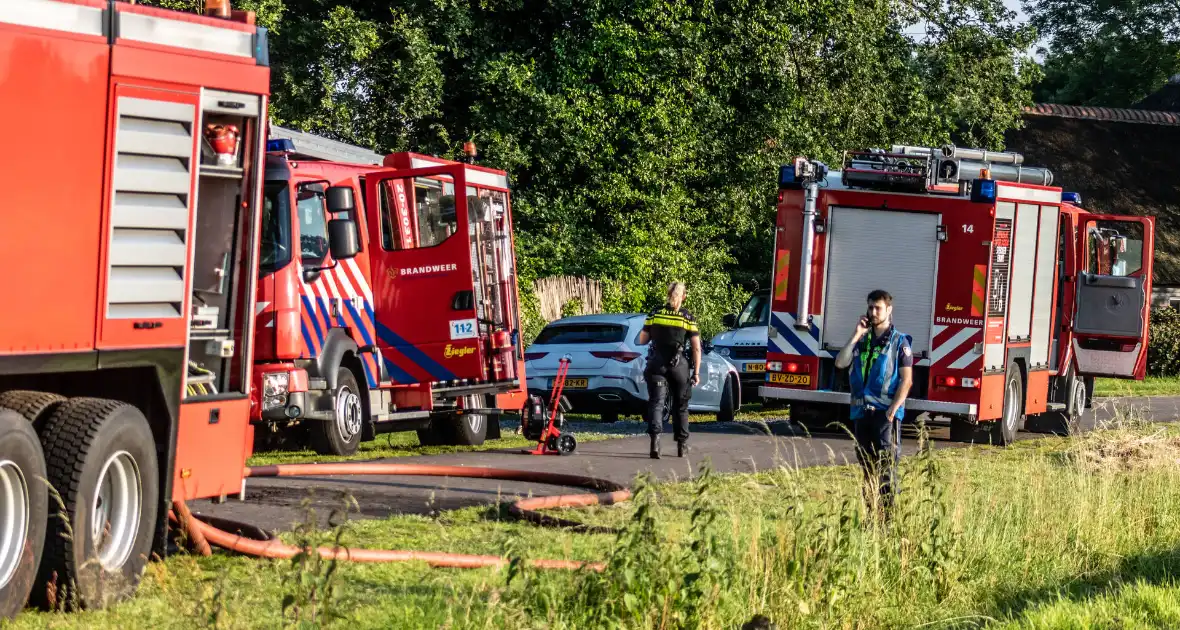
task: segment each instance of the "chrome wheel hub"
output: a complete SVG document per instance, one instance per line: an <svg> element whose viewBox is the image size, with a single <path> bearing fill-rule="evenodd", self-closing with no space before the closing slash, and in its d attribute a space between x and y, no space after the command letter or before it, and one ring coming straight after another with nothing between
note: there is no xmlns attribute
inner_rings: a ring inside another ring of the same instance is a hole
<svg viewBox="0 0 1180 630"><path fill-rule="evenodd" d="M343 386L337 395L335 415L338 429L342 438L347 442L360 433L362 422L362 410L359 396L347 386Z"/></svg>
<svg viewBox="0 0 1180 630"><path fill-rule="evenodd" d="M100 474L95 497L91 511L91 540L97 553L100 564L108 571L115 571L124 565L130 557L137 535L143 506L142 484L138 467L130 454L125 451L119 451L111 456L105 463Z"/></svg>
<svg viewBox="0 0 1180 630"><path fill-rule="evenodd" d="M18 569L26 543L30 521L29 514L30 510L28 489L23 473L16 464L8 460L2 460L0 464L0 588L6 586Z"/></svg>

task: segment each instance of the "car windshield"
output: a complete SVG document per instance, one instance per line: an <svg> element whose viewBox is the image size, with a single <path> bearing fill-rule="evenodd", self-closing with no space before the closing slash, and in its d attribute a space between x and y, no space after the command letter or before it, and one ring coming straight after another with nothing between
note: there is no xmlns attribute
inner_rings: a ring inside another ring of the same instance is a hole
<svg viewBox="0 0 1180 630"><path fill-rule="evenodd" d="M624 339L625 327L617 324L561 324L547 326L538 336L534 344L576 344L615 343L620 342Z"/></svg>
<svg viewBox="0 0 1180 630"><path fill-rule="evenodd" d="M290 260L290 223L289 219L290 205L286 182L275 182L266 184L264 191L260 252L260 269L264 271L274 271L286 265Z"/></svg>
<svg viewBox="0 0 1180 630"><path fill-rule="evenodd" d="M743 327L766 326L769 321L770 304L769 295L761 294L755 294L749 299L740 315L738 319L738 328Z"/></svg>

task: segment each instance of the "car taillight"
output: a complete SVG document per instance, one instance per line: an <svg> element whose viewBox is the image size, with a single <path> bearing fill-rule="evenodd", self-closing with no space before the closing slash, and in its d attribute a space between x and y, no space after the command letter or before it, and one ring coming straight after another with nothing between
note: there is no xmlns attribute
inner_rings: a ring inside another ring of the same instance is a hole
<svg viewBox="0 0 1180 630"><path fill-rule="evenodd" d="M935 381L936 385L952 388L958 387L967 388L976 388L979 384L978 379L972 378L960 378L953 376L936 376Z"/></svg>
<svg viewBox="0 0 1180 630"><path fill-rule="evenodd" d="M772 372L783 372L783 366L782 362L778 361L768 361L766 364L767 371Z"/></svg>
<svg viewBox="0 0 1180 630"><path fill-rule="evenodd" d="M783 371L790 374L804 373L810 373L810 365L794 362L787 362L783 364Z"/></svg>
<svg viewBox="0 0 1180 630"><path fill-rule="evenodd" d="M527 361L540 359L547 356L548 352L533 352L531 353L525 353L523 358Z"/></svg>
<svg viewBox="0 0 1180 630"><path fill-rule="evenodd" d="M591 351L591 355L598 358L610 359L618 361L622 363L627 363L641 357L640 353L625 351Z"/></svg>

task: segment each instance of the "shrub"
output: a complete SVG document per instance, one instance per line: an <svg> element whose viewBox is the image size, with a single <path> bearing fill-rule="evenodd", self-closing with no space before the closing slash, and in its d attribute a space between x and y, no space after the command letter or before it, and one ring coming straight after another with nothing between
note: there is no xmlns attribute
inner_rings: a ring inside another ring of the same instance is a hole
<svg viewBox="0 0 1180 630"><path fill-rule="evenodd" d="M1180 311L1171 308L1153 309L1150 318L1150 323L1148 357L1148 376L1175 376L1180 375Z"/></svg>

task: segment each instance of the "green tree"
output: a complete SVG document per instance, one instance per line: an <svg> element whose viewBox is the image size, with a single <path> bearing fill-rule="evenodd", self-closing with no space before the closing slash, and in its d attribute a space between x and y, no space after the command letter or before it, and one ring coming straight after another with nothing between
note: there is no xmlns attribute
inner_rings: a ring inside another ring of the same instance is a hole
<svg viewBox="0 0 1180 630"><path fill-rule="evenodd" d="M1180 3L1170 0L1023 0L1032 24L1049 40L1045 56L1045 81L1035 90L1038 101L1119 107L1130 106L1160 88L1168 78L1180 71Z"/></svg>
<svg viewBox="0 0 1180 630"><path fill-rule="evenodd" d="M897 143L934 145L946 142L1000 149L1004 132L1019 122L1020 107L1029 103L1039 69L1019 55L1033 43L1033 30L1016 26L1000 0L530 0L403 0L257 0L235 4L256 10L272 30L273 122L386 151L408 149L454 157L464 140L476 140L484 163L508 170L513 180L518 260L522 283L551 274L585 275L605 280L604 306L611 310L646 310L660 303L668 280L681 279L689 284L688 303L709 334L719 328L721 314L739 307L753 281L765 288L769 281L778 166L801 154L838 164L843 149Z"/></svg>

